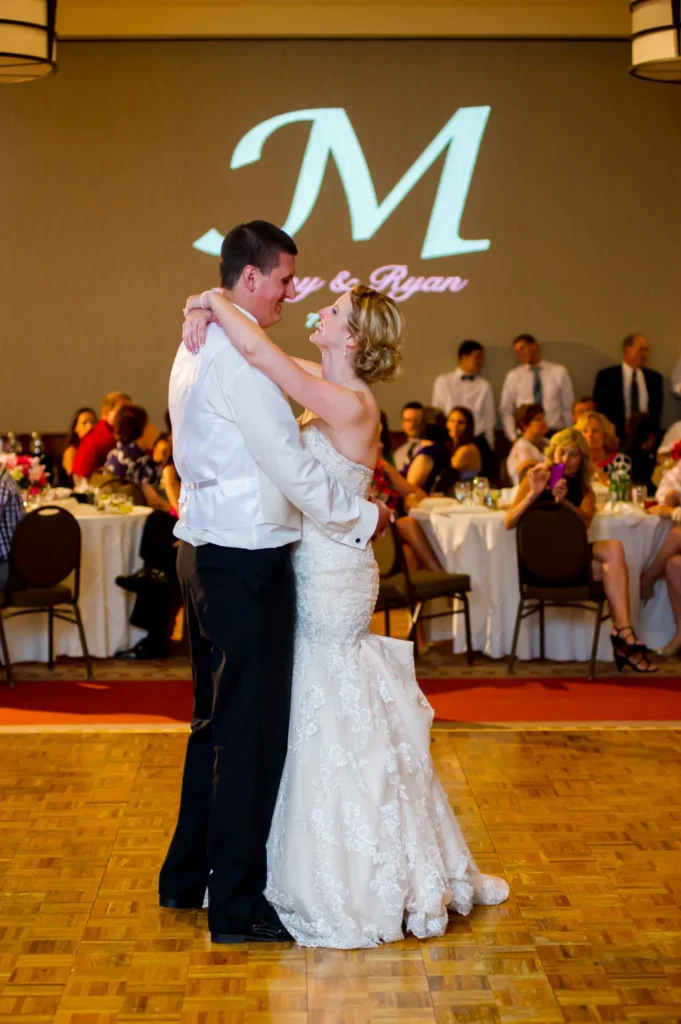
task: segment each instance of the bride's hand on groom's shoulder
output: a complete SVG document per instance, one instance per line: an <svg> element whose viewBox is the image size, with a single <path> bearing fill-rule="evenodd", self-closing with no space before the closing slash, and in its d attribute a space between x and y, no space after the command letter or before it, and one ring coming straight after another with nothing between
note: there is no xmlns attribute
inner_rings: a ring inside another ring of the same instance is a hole
<svg viewBox="0 0 681 1024"><path fill-rule="evenodd" d="M185 318L182 331L182 339L185 346L192 354L196 355L205 343L207 326L214 318L211 311L200 308L189 309L185 306Z"/></svg>

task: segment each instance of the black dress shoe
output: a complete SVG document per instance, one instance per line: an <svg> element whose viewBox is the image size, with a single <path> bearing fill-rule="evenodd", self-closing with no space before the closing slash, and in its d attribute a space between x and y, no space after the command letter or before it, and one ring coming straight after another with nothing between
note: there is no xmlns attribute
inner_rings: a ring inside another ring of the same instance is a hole
<svg viewBox="0 0 681 1024"><path fill-rule="evenodd" d="M159 899L159 906L166 909L175 910L201 910L203 901L199 899L166 897L160 894Z"/></svg>
<svg viewBox="0 0 681 1024"><path fill-rule="evenodd" d="M211 932L211 941L215 944L234 944L248 942L294 942L293 938L283 925L264 918L252 923L247 931L238 933Z"/></svg>
<svg viewBox="0 0 681 1024"><path fill-rule="evenodd" d="M132 574L117 576L115 580L116 585L129 592L136 593L153 590L156 586L168 584L169 580L168 576L164 571L154 569L143 568Z"/></svg>
<svg viewBox="0 0 681 1024"><path fill-rule="evenodd" d="M147 636L141 640L135 645L132 648L116 652L115 657L121 660L145 660L163 658L168 658L170 655L170 648L165 640L160 640Z"/></svg>

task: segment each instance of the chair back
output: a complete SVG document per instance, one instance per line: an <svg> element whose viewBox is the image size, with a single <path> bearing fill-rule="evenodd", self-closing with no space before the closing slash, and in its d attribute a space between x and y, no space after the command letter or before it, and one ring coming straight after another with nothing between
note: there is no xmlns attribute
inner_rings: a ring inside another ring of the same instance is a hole
<svg viewBox="0 0 681 1024"><path fill-rule="evenodd" d="M143 492L139 486L133 482L125 482L118 479L109 479L99 486L99 493L123 495L132 499L135 506L146 506L147 502Z"/></svg>
<svg viewBox="0 0 681 1024"><path fill-rule="evenodd" d="M578 581L589 567L590 553L586 527L580 518L572 511L559 504L544 507L530 507L519 522L517 528L517 547L519 578L521 586L525 583L544 583L548 586L567 585Z"/></svg>
<svg viewBox="0 0 681 1024"><path fill-rule="evenodd" d="M395 524L391 523L383 535L376 538L373 542L373 551L379 570L379 578L384 579L396 575L402 571L403 562L399 534Z"/></svg>
<svg viewBox="0 0 681 1024"><path fill-rule="evenodd" d="M12 590L27 588L47 589L56 586L75 571L74 600L78 599L81 550L81 531L76 518L63 508L48 505L39 508L26 515L18 524L13 536L9 559L9 570L6 593L6 602L9 598Z"/></svg>

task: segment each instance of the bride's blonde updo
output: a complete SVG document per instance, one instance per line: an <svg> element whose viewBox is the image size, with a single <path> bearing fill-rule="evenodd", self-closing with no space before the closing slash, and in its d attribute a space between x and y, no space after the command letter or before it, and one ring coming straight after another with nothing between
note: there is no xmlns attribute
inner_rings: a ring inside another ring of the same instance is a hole
<svg viewBox="0 0 681 1024"><path fill-rule="evenodd" d="M348 318L348 325L357 345L355 351L353 366L359 378L368 384L390 381L397 375L402 358L402 337L404 330L404 320L395 302L383 293L358 283L351 290L352 311Z"/></svg>

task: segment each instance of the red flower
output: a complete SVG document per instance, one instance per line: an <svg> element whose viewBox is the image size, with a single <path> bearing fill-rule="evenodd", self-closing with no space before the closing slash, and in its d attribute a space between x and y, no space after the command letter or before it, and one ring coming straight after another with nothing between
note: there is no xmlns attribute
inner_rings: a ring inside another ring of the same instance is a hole
<svg viewBox="0 0 681 1024"><path fill-rule="evenodd" d="M681 457L681 440L676 442L671 451L671 457L677 462Z"/></svg>

